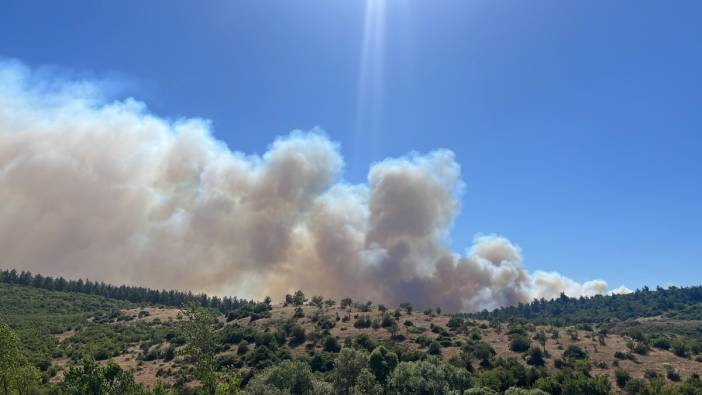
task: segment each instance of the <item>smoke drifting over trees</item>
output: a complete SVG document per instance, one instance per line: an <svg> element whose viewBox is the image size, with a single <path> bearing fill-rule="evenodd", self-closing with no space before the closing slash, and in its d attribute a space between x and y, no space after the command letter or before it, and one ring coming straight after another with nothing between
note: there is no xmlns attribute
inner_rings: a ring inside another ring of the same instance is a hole
<svg viewBox="0 0 702 395"><path fill-rule="evenodd" d="M520 248L506 238L494 235L477 237L465 256L447 250L442 243L454 218L458 215L463 187L459 167L451 151L441 150L385 160L370 167L367 184L351 185L340 179L344 161L336 144L320 133L295 132L277 139L261 157L233 151L212 137L206 120L189 119L172 122L150 114L142 103L131 99L110 102L100 99L99 85L42 79L18 64L0 64L0 247L4 265L40 273L124 283L255 297L270 295L276 300L295 289L336 297L348 296L392 304L408 301L418 306L442 306L447 310L466 311L530 301L539 297L556 297L561 291L571 296L607 293L607 283L597 280L579 284L556 273L524 271Z"/></svg>

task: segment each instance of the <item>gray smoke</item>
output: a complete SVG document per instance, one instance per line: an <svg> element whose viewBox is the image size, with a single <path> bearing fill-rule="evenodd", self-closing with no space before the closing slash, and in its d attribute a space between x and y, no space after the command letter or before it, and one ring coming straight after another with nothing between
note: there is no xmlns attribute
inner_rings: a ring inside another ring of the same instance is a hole
<svg viewBox="0 0 702 395"><path fill-rule="evenodd" d="M142 103L132 100L102 101L98 84L43 79L20 65L3 63L0 68L0 249L3 254L2 265L52 275L252 297L272 296L276 300L296 289L327 296L353 298L393 304L408 301L418 306L435 306L466 311L525 302L537 297L556 297L561 291L573 296L606 293L608 285L601 279L580 284L555 273L528 273L522 266L521 250L505 238L493 235L478 236L464 257L443 247L451 224L459 212L463 186L454 153L444 150L385 160L370 167L367 184L350 185L339 178L344 165L337 146L320 132L295 132L277 139L262 156L237 153L212 137L208 123L198 119L171 121L150 114Z"/></svg>

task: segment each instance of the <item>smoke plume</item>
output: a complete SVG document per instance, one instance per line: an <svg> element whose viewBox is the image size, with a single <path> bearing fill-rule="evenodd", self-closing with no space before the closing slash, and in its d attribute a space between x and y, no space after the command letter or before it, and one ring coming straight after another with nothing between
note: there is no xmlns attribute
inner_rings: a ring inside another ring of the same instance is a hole
<svg viewBox="0 0 702 395"><path fill-rule="evenodd" d="M607 293L607 283L597 280L579 284L556 273L528 272L522 267L521 249L504 237L489 235L477 236L465 256L446 250L443 242L454 218L458 215L463 187L459 167L451 151L441 150L385 160L370 167L367 183L352 185L340 179L344 164L337 145L319 132L294 132L275 140L261 157L233 151L212 136L208 122L199 119L167 120L150 114L142 103L132 99L112 101L102 99L99 84L46 79L16 63L4 63L0 68L0 242L3 266L61 276L252 297L272 296L276 300L296 289L332 297L345 297L393 304L408 301L417 306L440 306L453 311L469 311L558 296L561 291L573 296Z"/></svg>

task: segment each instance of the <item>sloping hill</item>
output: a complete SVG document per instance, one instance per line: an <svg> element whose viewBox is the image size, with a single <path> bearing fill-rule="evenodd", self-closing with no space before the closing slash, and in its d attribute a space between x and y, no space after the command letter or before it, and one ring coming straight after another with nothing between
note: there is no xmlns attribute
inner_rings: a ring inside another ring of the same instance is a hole
<svg viewBox="0 0 702 395"><path fill-rule="evenodd" d="M26 285L0 283L0 319L19 335L21 351L40 372L40 390L63 390L90 374L84 356L97 360L99 366L108 366L110 360L123 369L123 381L136 380L136 384L106 393L162 391L189 393L202 384L201 363L189 353L200 344L210 344L214 380L231 391L240 387L251 393L271 393L285 387L293 393L379 393L410 393L431 387L442 394L450 390L505 391L511 387L542 389L552 393L606 393L610 392L659 393L666 391L688 391L671 393L702 393L702 384L696 375L702 373L702 323L694 313L699 310L698 288L642 291L625 298L621 296L558 300L470 315L445 315L433 310L418 312L406 304L399 308L314 297L307 301L301 291L288 297L283 305L249 301L224 308L208 296L185 308L115 299L74 291L54 291ZM300 392L270 377L308 377Z"/></svg>

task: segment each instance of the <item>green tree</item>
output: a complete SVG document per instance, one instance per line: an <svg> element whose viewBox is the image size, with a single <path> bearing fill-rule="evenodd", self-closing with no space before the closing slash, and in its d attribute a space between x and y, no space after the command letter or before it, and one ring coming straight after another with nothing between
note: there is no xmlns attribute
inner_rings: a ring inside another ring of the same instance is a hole
<svg viewBox="0 0 702 395"><path fill-rule="evenodd" d="M21 356L20 349L20 341L18 337L6 323L0 322L0 386L3 390L3 395L9 394L14 385L15 375L18 368L19 362Z"/></svg>
<svg viewBox="0 0 702 395"><path fill-rule="evenodd" d="M302 306L305 302L307 300L303 291L299 290L294 293L293 298L293 304L296 306Z"/></svg>
<svg viewBox="0 0 702 395"><path fill-rule="evenodd" d="M527 364L535 366L543 366L545 362L544 359L544 355L543 351L540 347L536 346L532 346L528 351L526 360Z"/></svg>
<svg viewBox="0 0 702 395"><path fill-rule="evenodd" d="M383 395L383 388L378 382L373 374L367 369L362 369L351 392L354 395Z"/></svg>
<svg viewBox="0 0 702 395"><path fill-rule="evenodd" d="M526 336L520 335L512 336L509 346L510 350L516 352L524 352L528 350L530 346L530 341Z"/></svg>
<svg viewBox="0 0 702 395"><path fill-rule="evenodd" d="M314 377L309 367L306 363L299 361L283 361L280 364L267 368L255 376L248 384L245 389L246 393L251 395L290 394L311 394L315 385L314 381Z"/></svg>
<svg viewBox="0 0 702 395"><path fill-rule="evenodd" d="M428 350L429 354L434 355L440 355L441 353L441 346L438 341L434 340L429 344Z"/></svg>
<svg viewBox="0 0 702 395"><path fill-rule="evenodd" d="M393 370L394 370L398 363L398 356L393 352L381 345L381 346L376 347L370 355L369 360L369 366L372 373L374 374L379 383L385 383L386 379Z"/></svg>
<svg viewBox="0 0 702 395"><path fill-rule="evenodd" d="M394 339L397 335L399 331L399 327L397 323L397 321L393 320L392 321L389 326L386 327L386 330L391 334L391 338Z"/></svg>
<svg viewBox="0 0 702 395"><path fill-rule="evenodd" d="M184 348L181 352L189 358L195 365L195 375L202 384L205 392L209 394L215 394L217 382L216 367L216 355L218 343L218 339L216 335L216 318L209 310L194 303L189 303L184 310L184 319L180 325L180 332L187 342Z"/></svg>
<svg viewBox="0 0 702 395"><path fill-rule="evenodd" d="M72 366L65 375L63 380L59 385L61 394L80 395L86 394L95 395L132 394L142 394L146 392L143 387L135 382L134 378L131 372L123 370L120 366L110 360L105 366L101 366L91 357L84 357L80 365Z"/></svg>
<svg viewBox="0 0 702 395"><path fill-rule="evenodd" d="M351 298L343 298L340 305L342 309L345 309L351 307L353 304L353 302Z"/></svg>
<svg viewBox="0 0 702 395"><path fill-rule="evenodd" d="M323 296L313 296L310 302L310 304L319 308L322 308L324 301L324 300Z"/></svg>
<svg viewBox="0 0 702 395"><path fill-rule="evenodd" d="M444 363L437 358L430 358L429 360L425 360L410 362L401 362L388 378L387 393L392 395L409 394L438 394L461 393L472 386L472 378L470 374L467 370L455 367Z"/></svg>
<svg viewBox="0 0 702 395"><path fill-rule="evenodd" d="M335 391L341 395L351 394L353 389L357 382L362 370L367 368L368 364L368 357L367 353L350 348L343 348L335 360L335 368L331 376Z"/></svg>
<svg viewBox="0 0 702 395"><path fill-rule="evenodd" d="M19 338L15 332L7 325L0 321L0 389L3 395L8 395L16 392L20 394L29 394L39 381L39 371L35 367L30 365L21 351L21 343Z"/></svg>

